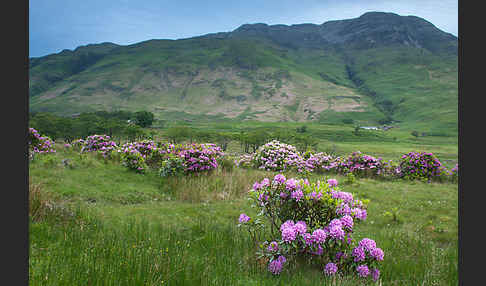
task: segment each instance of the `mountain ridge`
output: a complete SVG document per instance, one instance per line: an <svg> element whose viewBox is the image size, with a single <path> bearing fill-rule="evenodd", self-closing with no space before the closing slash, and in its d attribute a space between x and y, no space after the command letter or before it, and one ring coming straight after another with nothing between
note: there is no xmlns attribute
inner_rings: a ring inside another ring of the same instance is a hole
<svg viewBox="0 0 486 286"><path fill-rule="evenodd" d="M457 37L442 31L429 22L416 16L401 16L393 13L369 12L357 18L324 22L320 25L308 23L288 25L244 24L230 32L213 33L179 40L155 39L124 46L108 42L83 46L43 57L30 59L29 80L31 111L48 111L66 115L84 110L141 108L153 111L160 117L164 117L161 106L170 111L204 115L218 114L222 117L279 121L285 120L335 122L349 118L369 122L402 122L421 125L420 113L429 118L422 105L425 97L431 104L447 104L441 112L448 115L435 117L439 129L448 128L457 129L457 77ZM419 108L412 117L404 110L413 110ZM221 112L212 112L210 106Z"/></svg>

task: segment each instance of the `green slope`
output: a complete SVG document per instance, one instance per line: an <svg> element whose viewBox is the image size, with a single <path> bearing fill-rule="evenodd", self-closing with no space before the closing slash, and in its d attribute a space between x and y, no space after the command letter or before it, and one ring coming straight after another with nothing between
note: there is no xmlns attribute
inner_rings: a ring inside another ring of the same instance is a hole
<svg viewBox="0 0 486 286"><path fill-rule="evenodd" d="M74 50L30 60L30 112L47 111L66 116L85 111L124 109L134 111L142 109L152 111L159 119L189 114L198 118L225 118L239 120L282 121L316 121L326 123L341 123L346 119L352 119L359 124L396 124L409 129L416 129L435 134L457 134L457 49L457 38L443 32L424 20L416 17L404 17L389 13L368 13L356 19L327 22L321 25L306 24L289 26L260 24L244 25L232 32L214 34L182 40L152 40L126 46L107 43L82 47Z"/></svg>

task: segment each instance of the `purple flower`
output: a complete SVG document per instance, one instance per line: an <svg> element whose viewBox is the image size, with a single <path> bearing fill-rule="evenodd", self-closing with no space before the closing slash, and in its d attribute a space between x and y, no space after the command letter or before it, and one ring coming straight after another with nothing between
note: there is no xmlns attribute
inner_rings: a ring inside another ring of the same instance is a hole
<svg viewBox="0 0 486 286"><path fill-rule="evenodd" d="M340 219L334 219L329 223L329 227L331 228L335 226L342 227L342 223Z"/></svg>
<svg viewBox="0 0 486 286"><path fill-rule="evenodd" d="M280 231L282 231L286 228L291 227L289 228L293 228L295 224L292 220L288 220L284 222L280 227Z"/></svg>
<svg viewBox="0 0 486 286"><path fill-rule="evenodd" d="M324 270L325 274L330 276L335 274L336 273L338 268L337 268L336 264L332 263L328 263L328 265L327 263Z"/></svg>
<svg viewBox="0 0 486 286"><path fill-rule="evenodd" d="M343 229L339 226L337 225L333 225L335 226L330 227L329 231L329 235L336 240L342 240L344 239L345 233Z"/></svg>
<svg viewBox="0 0 486 286"><path fill-rule="evenodd" d="M379 269L375 268L374 268L371 273L373 280L376 281L379 279L380 273Z"/></svg>
<svg viewBox="0 0 486 286"><path fill-rule="evenodd" d="M368 276L370 272L368 266L366 265L359 265L356 269L357 271L359 276L362 277L366 277Z"/></svg>
<svg viewBox="0 0 486 286"><path fill-rule="evenodd" d="M285 182L286 180L285 176L281 174L278 174L274 177L273 182L275 182L279 184L281 184Z"/></svg>
<svg viewBox="0 0 486 286"><path fill-rule="evenodd" d="M292 227L287 227L283 229L281 233L282 235L282 240L285 242L290 242L295 240L296 236L296 232L294 228Z"/></svg>
<svg viewBox="0 0 486 286"><path fill-rule="evenodd" d="M298 191L293 191L291 194L291 198L297 200L295 201L300 201L303 197L304 195L302 191L300 190L296 190Z"/></svg>
<svg viewBox="0 0 486 286"><path fill-rule="evenodd" d="M268 270L275 275L277 275L281 272L283 264L277 259L272 261L271 261L268 266Z"/></svg>
<svg viewBox="0 0 486 286"><path fill-rule="evenodd" d="M255 182L252 188L254 189L252 190L259 190L261 187L260 183L256 182Z"/></svg>
<svg viewBox="0 0 486 286"><path fill-rule="evenodd" d="M241 214L240 214L239 218L239 222L241 223L245 223L249 221L251 218L244 213L243 213Z"/></svg>
<svg viewBox="0 0 486 286"><path fill-rule="evenodd" d="M315 242L320 243L324 243L326 238L327 238L327 235L325 231L321 229L315 229L312 234L312 238Z"/></svg>
<svg viewBox="0 0 486 286"><path fill-rule="evenodd" d="M347 228L348 230L352 230L353 226L353 218L349 215L345 215L340 219L340 223L341 221L343 227Z"/></svg>
<svg viewBox="0 0 486 286"><path fill-rule="evenodd" d="M366 260L365 259L365 252L363 248L359 246L352 250L352 256L354 257L354 261L357 262Z"/></svg>
<svg viewBox="0 0 486 286"><path fill-rule="evenodd" d="M297 187L297 182L294 178L290 178L292 179L288 179L285 183L286 187L286 190L291 191L295 190Z"/></svg>
<svg viewBox="0 0 486 286"><path fill-rule="evenodd" d="M329 187L333 187L338 185L338 181L335 179L328 179L327 184L328 182Z"/></svg>
<svg viewBox="0 0 486 286"><path fill-rule="evenodd" d="M276 241L272 241L267 248L268 251L270 252L274 252L278 250L278 243Z"/></svg>
<svg viewBox="0 0 486 286"><path fill-rule="evenodd" d="M384 253L382 249L380 248L375 248L370 251L370 256L374 258L379 261L383 261L384 257Z"/></svg>
<svg viewBox="0 0 486 286"><path fill-rule="evenodd" d="M298 221L294 226L294 228L297 234L304 235L302 234L306 233L307 227L306 223L303 221Z"/></svg>
<svg viewBox="0 0 486 286"><path fill-rule="evenodd" d="M350 210L350 214L354 216L356 218L361 220L365 220L367 216L367 213L365 209L355 208L354 208Z"/></svg>
<svg viewBox="0 0 486 286"><path fill-rule="evenodd" d="M358 247L359 246L363 248L369 252L376 248L376 244L374 240L368 238L364 238L358 243Z"/></svg>
<svg viewBox="0 0 486 286"><path fill-rule="evenodd" d="M303 235L305 242L305 243L308 247L309 246L313 243L314 240L313 237L310 233L306 233Z"/></svg>
<svg viewBox="0 0 486 286"><path fill-rule="evenodd" d="M264 178L261 182L260 184L260 188L266 187L270 185L270 180L268 178Z"/></svg>

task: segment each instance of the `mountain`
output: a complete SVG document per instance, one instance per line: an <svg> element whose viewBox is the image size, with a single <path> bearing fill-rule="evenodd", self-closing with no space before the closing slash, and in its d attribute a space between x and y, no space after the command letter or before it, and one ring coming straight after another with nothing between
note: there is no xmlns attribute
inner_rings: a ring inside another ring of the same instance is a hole
<svg viewBox="0 0 486 286"><path fill-rule="evenodd" d="M379 12L368 12L357 18L326 22L322 24L268 25L263 23L245 24L230 32L215 33L181 40L152 40L124 46L111 43L93 44L30 60L29 68L30 112L46 111L64 115L86 111L103 110L149 110L159 118L232 118L237 120L288 121L315 121L329 123L342 123L344 119L373 124L394 122L405 127L420 127L434 133L457 132L458 82L458 39L454 35L443 32L427 21L418 17Z"/></svg>

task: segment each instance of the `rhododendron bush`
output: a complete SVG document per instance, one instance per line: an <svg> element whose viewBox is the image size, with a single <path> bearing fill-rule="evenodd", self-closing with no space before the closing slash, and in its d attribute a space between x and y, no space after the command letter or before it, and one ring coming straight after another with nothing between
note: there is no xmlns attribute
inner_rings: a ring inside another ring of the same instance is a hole
<svg viewBox="0 0 486 286"><path fill-rule="evenodd" d="M446 175L447 173L445 169L442 165L440 161L431 153L425 152L409 152L409 153L402 155L399 167L398 173L400 177L412 180L421 179L428 180L441 177L442 175Z"/></svg>
<svg viewBox="0 0 486 286"><path fill-rule="evenodd" d="M304 161L302 157L295 147L291 145L280 142L276 140L274 140L264 145L260 146L255 153L252 159L254 167L265 170L270 171L283 171L288 170L294 168L298 170L299 172L304 170Z"/></svg>
<svg viewBox="0 0 486 286"><path fill-rule="evenodd" d="M34 154L55 153L56 151L54 148L54 141L49 138L50 137L45 136L41 136L37 130L33 128L29 128L28 147L29 145L29 158L32 159L34 155Z"/></svg>
<svg viewBox="0 0 486 286"><path fill-rule="evenodd" d="M110 157L112 151L116 151L118 147L115 142L111 140L110 136L106 135L90 135L85 140L77 141L76 140L75 144L80 144L81 148L80 152L98 152L104 156L102 157Z"/></svg>
<svg viewBox="0 0 486 286"><path fill-rule="evenodd" d="M331 179L325 181L310 182L305 179L285 178L283 174L278 174L272 179L265 178L260 182L255 182L249 194L253 206L259 210L258 218L254 219L249 217L245 214L240 215L239 226L247 227L253 232L257 229L263 230L261 220L267 221L270 228L270 239L263 241L259 256L268 259L268 270L274 274L279 274L288 262L298 257L302 257L309 262L314 261L321 265L323 274L327 275L344 274L354 274L361 278L377 280L379 276L378 264L384 259L384 253L372 239L366 238L356 243L353 239L353 230L355 225L366 219L368 201L355 199L353 194L340 190L337 180ZM252 233L253 238L258 237Z"/></svg>

